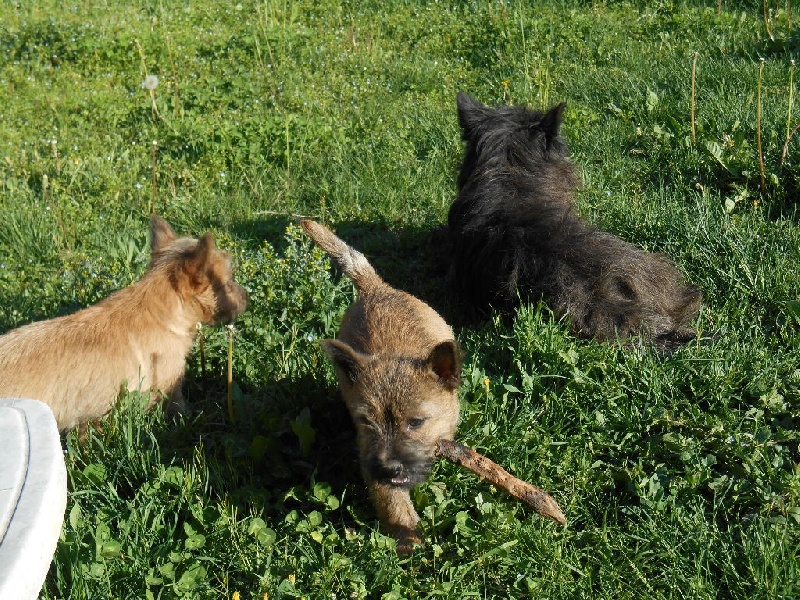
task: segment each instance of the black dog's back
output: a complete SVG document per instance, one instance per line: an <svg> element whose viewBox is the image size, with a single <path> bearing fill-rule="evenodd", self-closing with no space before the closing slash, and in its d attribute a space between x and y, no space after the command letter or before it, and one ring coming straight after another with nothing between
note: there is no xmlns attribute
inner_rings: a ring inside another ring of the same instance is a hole
<svg viewBox="0 0 800 600"><path fill-rule="evenodd" d="M465 94L458 94L458 112L466 148L458 182L458 195L450 210L448 220L451 264L449 278L459 297L478 314L485 314L492 308L505 312L513 311L521 298L544 299L558 315L566 317L577 334L602 340L641 334L651 336L656 344L667 349L694 336L689 324L699 308L700 292L686 285L674 265L664 256L643 251L617 237L586 224L574 211L573 198L581 180L570 160L564 139L558 134L564 107L561 103L546 113L519 107L487 108Z"/></svg>

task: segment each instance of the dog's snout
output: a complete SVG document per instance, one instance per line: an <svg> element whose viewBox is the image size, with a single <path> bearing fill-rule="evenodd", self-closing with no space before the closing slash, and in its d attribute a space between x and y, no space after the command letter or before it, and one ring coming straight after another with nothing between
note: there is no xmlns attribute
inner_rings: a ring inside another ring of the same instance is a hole
<svg viewBox="0 0 800 600"><path fill-rule="evenodd" d="M388 476L392 477L396 477L402 474L404 469L403 465L400 461L396 460L392 460L387 462L384 466L384 470Z"/></svg>
<svg viewBox="0 0 800 600"><path fill-rule="evenodd" d="M412 479L411 474L402 461L394 459L379 462L374 470L375 479L387 482L393 485L402 486L407 486L412 484Z"/></svg>

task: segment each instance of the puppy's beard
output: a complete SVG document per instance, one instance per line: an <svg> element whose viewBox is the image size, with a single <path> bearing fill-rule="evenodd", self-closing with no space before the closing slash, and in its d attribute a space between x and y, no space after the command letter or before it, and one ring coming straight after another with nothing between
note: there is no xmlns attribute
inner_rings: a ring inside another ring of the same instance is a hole
<svg viewBox="0 0 800 600"><path fill-rule="evenodd" d="M212 326L225 325L231 324L242 311L230 311L223 314L219 314L214 316L211 324Z"/></svg>
<svg viewBox="0 0 800 600"><path fill-rule="evenodd" d="M212 321L212 325L229 324L234 321L237 317L243 313L247 305L247 296L245 295L243 300L228 300L213 316Z"/></svg>
<svg viewBox="0 0 800 600"><path fill-rule="evenodd" d="M430 472L432 465L432 460L416 460L396 461L388 463L374 457L368 461L367 469L370 475L372 480L389 485L402 488L412 488L426 480Z"/></svg>

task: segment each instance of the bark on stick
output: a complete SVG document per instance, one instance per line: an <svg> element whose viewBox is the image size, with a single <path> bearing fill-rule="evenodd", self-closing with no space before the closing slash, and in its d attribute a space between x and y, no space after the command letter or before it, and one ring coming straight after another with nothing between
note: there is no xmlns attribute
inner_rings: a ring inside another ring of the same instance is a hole
<svg viewBox="0 0 800 600"><path fill-rule="evenodd" d="M449 440L440 440L437 444L436 455L445 458L454 463L463 466L491 484L530 506L540 514L549 518L562 525L566 524L565 516L556 502L549 494L534 486L513 476L492 460L457 442Z"/></svg>

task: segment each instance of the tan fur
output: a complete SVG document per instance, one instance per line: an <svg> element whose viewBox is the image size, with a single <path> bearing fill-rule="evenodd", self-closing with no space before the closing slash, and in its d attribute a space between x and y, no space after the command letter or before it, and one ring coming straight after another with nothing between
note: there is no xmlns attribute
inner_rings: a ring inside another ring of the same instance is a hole
<svg viewBox="0 0 800 600"><path fill-rule="evenodd" d="M160 391L179 405L186 358L195 337L198 323L211 324L232 320L246 308L247 294L233 279L230 260L227 254L215 248L213 237L209 232L202 239L178 238L164 219L151 217L152 256L148 270L138 282L115 293L99 303L73 314L27 325L0 336L0 396L34 398L47 403L54 412L59 429L66 430L99 418L110 411L123 383L128 390L153 391L151 404L160 398Z"/></svg>
<svg viewBox="0 0 800 600"><path fill-rule="evenodd" d="M338 340L324 340L323 347L334 363L344 400L356 426L362 474L366 482L379 519L398 538L398 551L407 553L420 538L417 529L419 518L411 502L409 490L426 478L433 460L438 440L454 438L459 412L457 393L460 376L460 355L452 330L434 310L417 298L389 286L375 272L364 256L348 246L327 229L315 222L304 220L301 225L311 238L327 251L340 268L357 284L358 298L343 317Z"/></svg>

